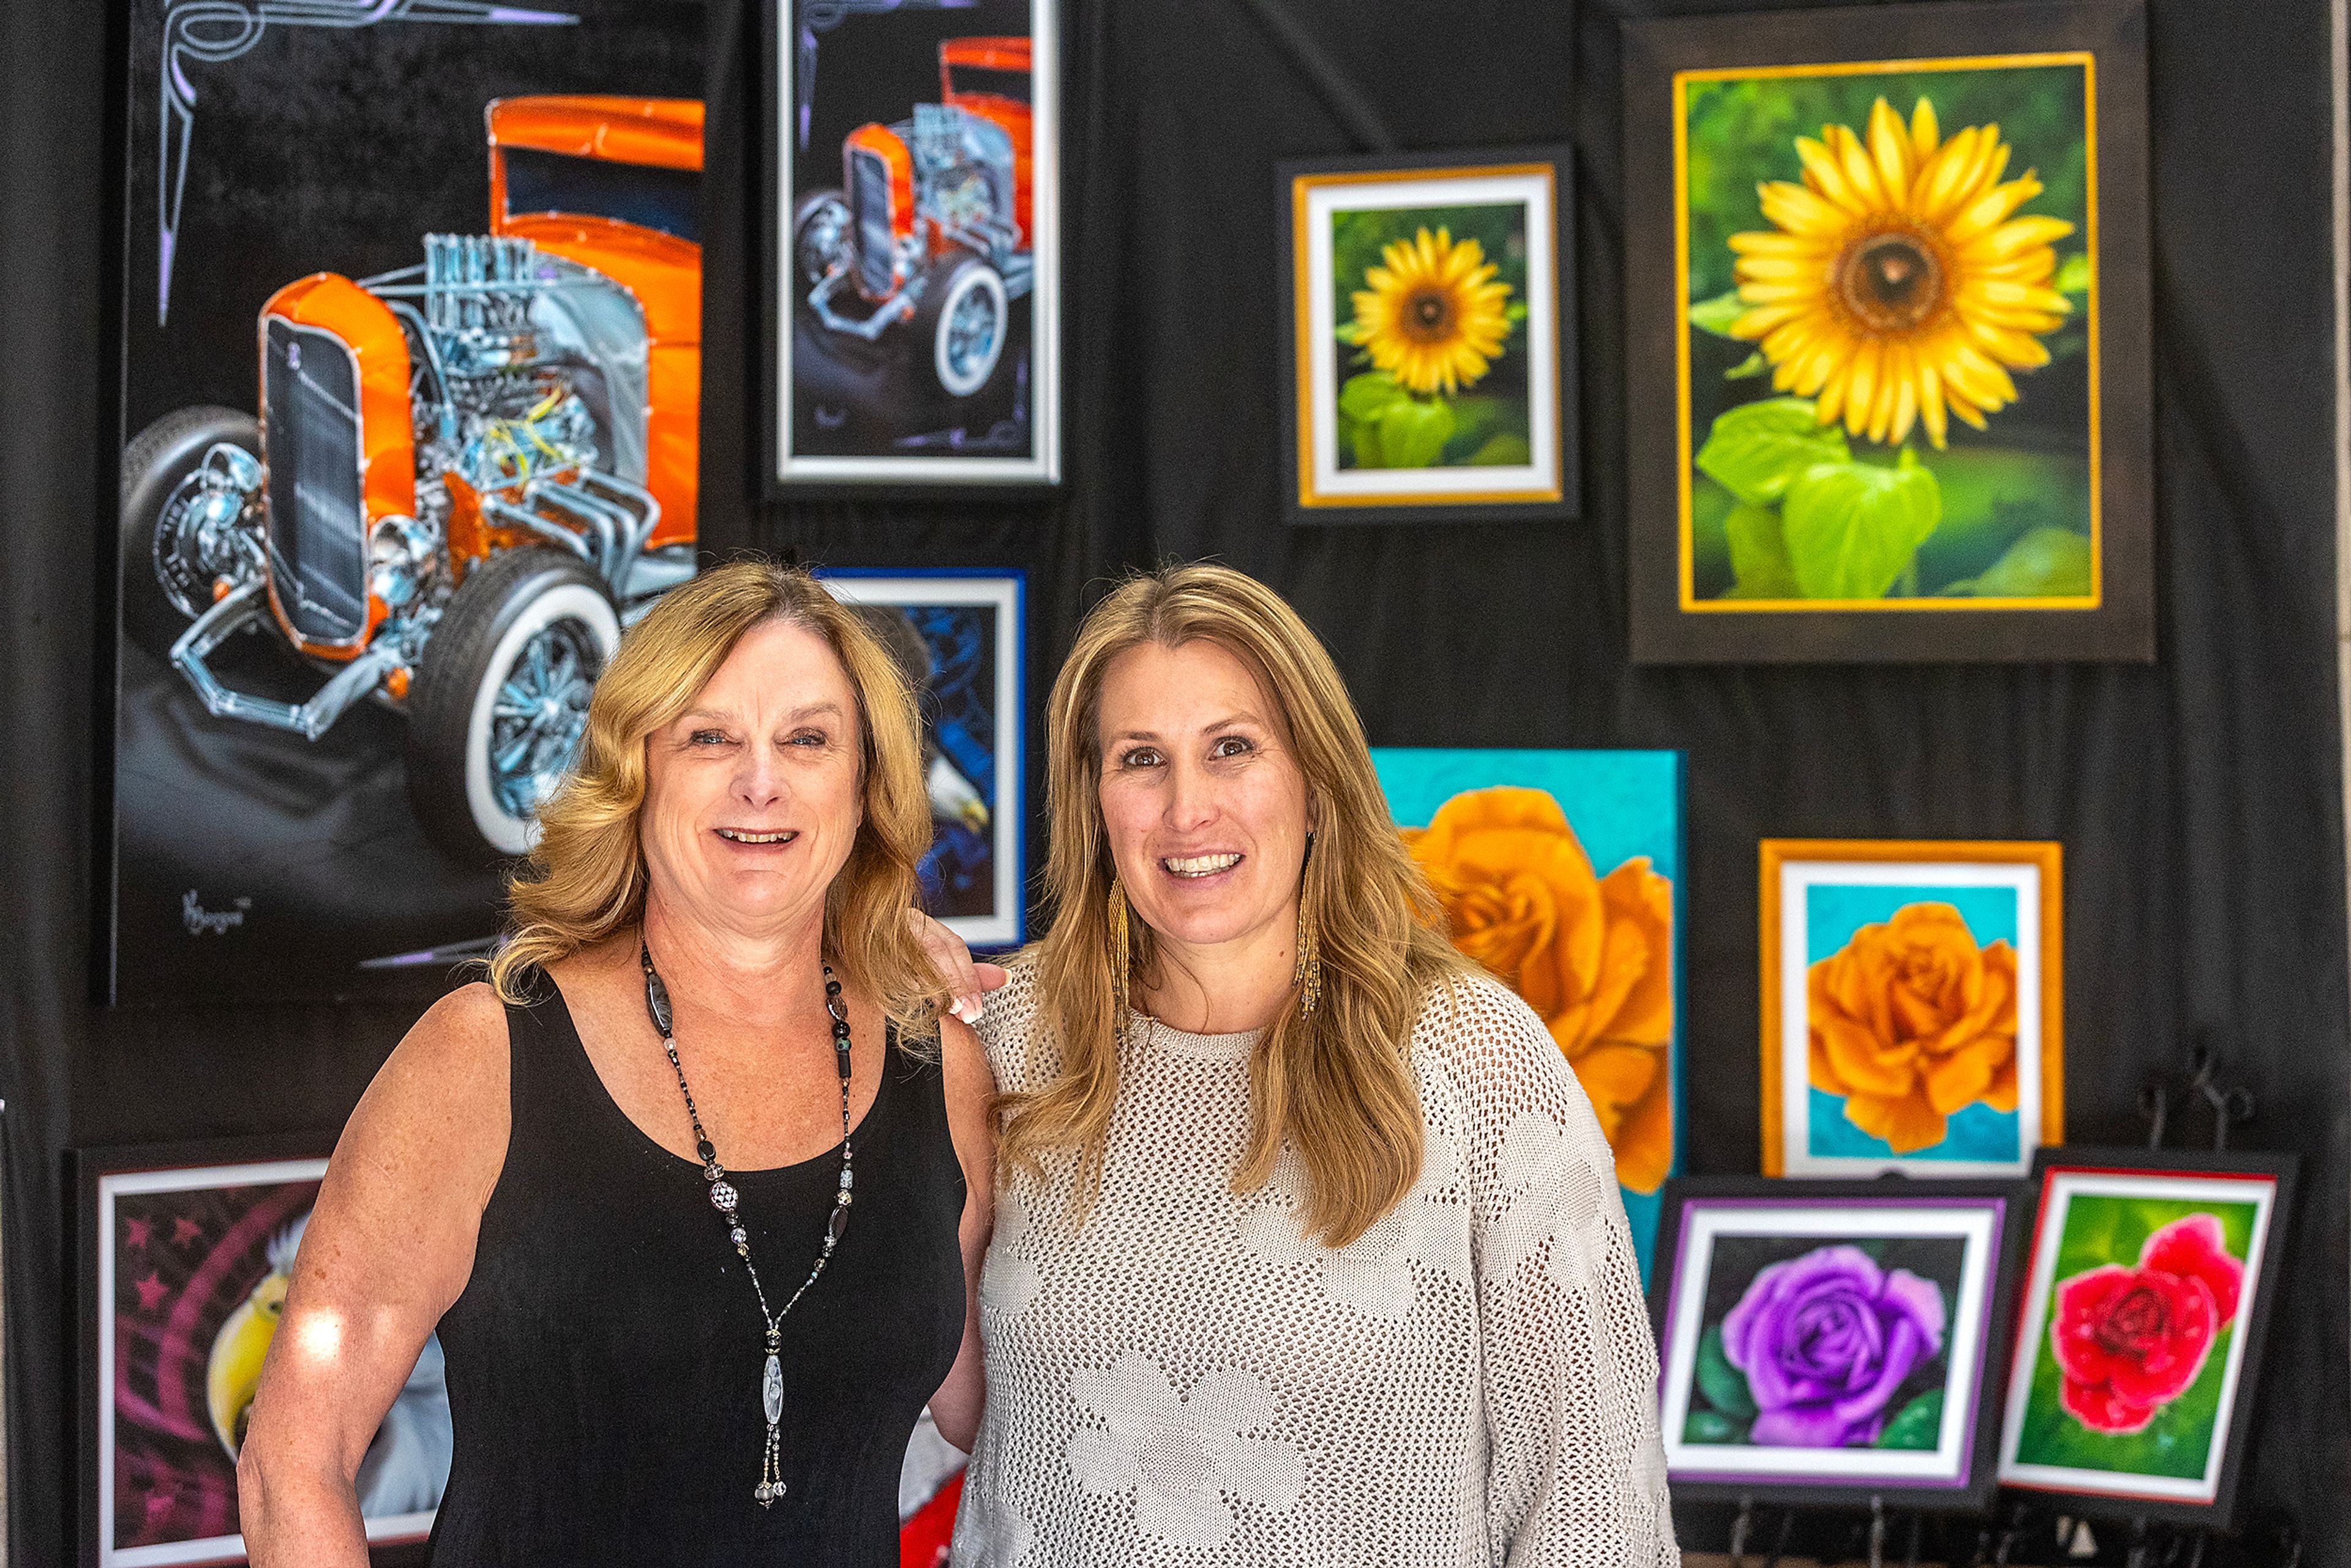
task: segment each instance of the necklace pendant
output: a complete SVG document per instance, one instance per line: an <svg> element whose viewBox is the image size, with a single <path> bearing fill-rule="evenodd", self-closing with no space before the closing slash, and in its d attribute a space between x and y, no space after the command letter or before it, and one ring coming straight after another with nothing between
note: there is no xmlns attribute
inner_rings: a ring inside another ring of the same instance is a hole
<svg viewBox="0 0 2351 1568"><path fill-rule="evenodd" d="M763 1372L761 1392L764 1414L771 1429L779 1424L782 1406L783 1388L779 1357L772 1353L767 1356Z"/></svg>

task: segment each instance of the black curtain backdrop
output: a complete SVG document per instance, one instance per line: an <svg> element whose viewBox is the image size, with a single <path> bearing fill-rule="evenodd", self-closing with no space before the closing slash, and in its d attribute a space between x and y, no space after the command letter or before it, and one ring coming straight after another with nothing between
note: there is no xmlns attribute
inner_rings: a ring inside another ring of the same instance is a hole
<svg viewBox="0 0 2351 1568"><path fill-rule="evenodd" d="M2066 844L2067 1114L2076 1142L2135 1142L2137 1088L2205 1030L2261 1101L2243 1144L2303 1151L2305 1180L2256 1420L2248 1503L2300 1520L2313 1565L2351 1565L2351 1361L2346 1361L2351 1087L2334 597L2327 9L2323 0L2153 0L2152 44L2161 661L2147 667L1633 670L1625 662L1618 100L1613 12L1522 0L1071 0L1066 89L1067 482L1053 501L767 502L759 478L772 402L760 369L762 110L756 3L716 0L714 28L703 496L705 540L841 565L1019 565L1031 571L1031 690L1040 695L1084 609L1123 565L1216 555L1280 587L1327 639L1381 745L1678 747L1688 752L1687 1169L1751 1172L1758 1160L1756 840L1767 836L2055 838ZM0 877L14 919L0 1054L5 1151L10 1548L27 1565L69 1560L78 1394L67 1147L336 1127L413 1014L389 1007L94 1009L88 1002L109 653L117 411L120 95L112 6L14 2L0 9L0 335L9 369L0 379L0 694L8 810L0 815ZM1275 162L1293 155L1573 141L1578 149L1585 521L1574 524L1290 530L1280 521ZM1686 1510L1686 1542L1719 1548L1720 1516Z"/></svg>

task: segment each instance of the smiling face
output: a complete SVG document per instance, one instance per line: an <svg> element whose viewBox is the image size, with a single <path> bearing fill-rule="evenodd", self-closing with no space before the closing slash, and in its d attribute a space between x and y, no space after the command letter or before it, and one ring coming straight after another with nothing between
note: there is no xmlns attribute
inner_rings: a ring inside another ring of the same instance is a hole
<svg viewBox="0 0 2351 1568"><path fill-rule="evenodd" d="M684 713L647 737L647 788L639 826L653 894L687 922L752 935L771 933L820 915L826 893L851 853L862 820L862 737L856 693L841 663L821 635L798 623L773 620L747 632Z"/></svg>
<svg viewBox="0 0 2351 1568"><path fill-rule="evenodd" d="M1300 885L1311 819L1310 795L1280 712L1254 672L1236 654L1215 642L1193 641L1174 648L1145 643L1119 654L1104 669L1098 701L1097 735L1102 760L1098 796L1115 870L1135 911L1155 935L1198 957L1294 941Z"/></svg>

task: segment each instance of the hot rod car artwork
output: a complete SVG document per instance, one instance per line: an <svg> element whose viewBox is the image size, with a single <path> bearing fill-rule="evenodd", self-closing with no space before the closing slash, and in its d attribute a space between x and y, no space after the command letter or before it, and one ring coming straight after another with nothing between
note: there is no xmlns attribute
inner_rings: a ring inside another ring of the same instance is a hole
<svg viewBox="0 0 2351 1568"><path fill-rule="evenodd" d="M1030 293L1034 281L1031 73L1032 41L1018 36L948 39L940 45L941 102L914 105L908 120L860 125L844 141L842 188L815 190L799 198L792 217L792 260L808 305L823 329L873 343L901 322L909 351L925 356L936 388L950 399L968 398L987 386L1011 335L1011 302Z"/></svg>
<svg viewBox="0 0 2351 1568"><path fill-rule="evenodd" d="M535 840L535 811L568 767L584 726L588 695L628 622L695 571L700 278L697 213L705 114L699 101L607 97L526 97L488 105L490 224L486 235L425 235L423 262L360 280L319 272L271 295L258 318L259 415L201 405L159 418L125 449L121 473L122 612L125 632L181 671L212 715L318 737L363 698L406 713L409 791L423 827L461 858L524 853ZM231 688L212 668L212 655L235 632L269 631L328 679L298 704Z"/></svg>

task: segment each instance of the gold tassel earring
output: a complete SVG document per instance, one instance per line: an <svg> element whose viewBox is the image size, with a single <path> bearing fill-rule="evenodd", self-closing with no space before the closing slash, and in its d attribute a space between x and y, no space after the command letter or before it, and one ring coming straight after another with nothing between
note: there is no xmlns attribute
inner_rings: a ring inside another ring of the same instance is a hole
<svg viewBox="0 0 2351 1568"><path fill-rule="evenodd" d="M1319 944L1301 873L1301 882L1293 984L1300 995L1299 1015L1301 1019L1312 1014L1319 1001L1322 989L1322 969L1319 954ZM1313 833L1310 832L1307 839L1307 855L1310 860L1313 845Z"/></svg>
<svg viewBox="0 0 2351 1568"><path fill-rule="evenodd" d="M1107 921L1109 935L1109 956L1113 993L1113 1024L1115 1032L1123 1038L1129 1024L1131 954L1128 904L1122 885L1114 873L1107 899Z"/></svg>

